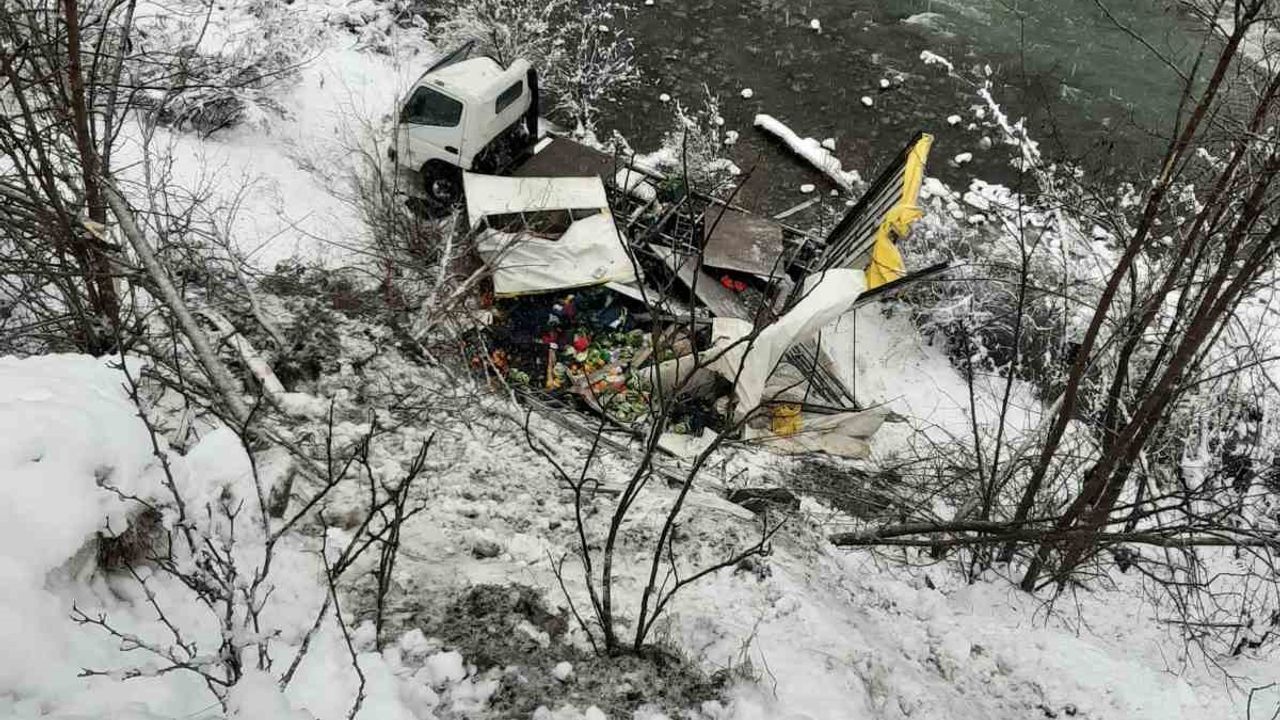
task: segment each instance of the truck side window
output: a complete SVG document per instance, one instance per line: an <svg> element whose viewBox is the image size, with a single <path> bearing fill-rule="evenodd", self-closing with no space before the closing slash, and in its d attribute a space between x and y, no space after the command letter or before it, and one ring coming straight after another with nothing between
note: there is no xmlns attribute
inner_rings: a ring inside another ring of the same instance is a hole
<svg viewBox="0 0 1280 720"><path fill-rule="evenodd" d="M495 105L495 114L499 114L521 97L523 89L523 81L518 81L498 95Z"/></svg>
<svg viewBox="0 0 1280 720"><path fill-rule="evenodd" d="M409 123L442 127L453 127L459 124L464 106L458 101L430 88L423 86L417 88L403 110L402 120Z"/></svg>

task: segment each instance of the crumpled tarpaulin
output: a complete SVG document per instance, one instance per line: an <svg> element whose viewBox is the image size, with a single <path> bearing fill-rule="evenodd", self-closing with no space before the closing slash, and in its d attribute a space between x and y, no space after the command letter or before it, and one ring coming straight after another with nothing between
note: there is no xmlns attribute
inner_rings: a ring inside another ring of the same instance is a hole
<svg viewBox="0 0 1280 720"><path fill-rule="evenodd" d="M787 350L799 343L814 339L823 328L848 311L865 288L864 273L853 269L832 269L807 279L803 297L792 309L759 332L753 341L746 340L752 331L751 323L742 320L715 318L712 332L721 338L710 352L715 353L709 368L732 382L736 377L734 420L740 420L763 403L773 399L766 396L766 384Z"/></svg>
<svg viewBox="0 0 1280 720"><path fill-rule="evenodd" d="M653 381L667 391L679 388L687 392L694 392L715 382L716 376L733 383L734 408L733 421L738 422L764 403L774 400L766 386L787 350L797 344L811 340L826 326L849 310L864 289L864 273L860 270L842 268L825 271L806 280L809 288L791 310L761 330L752 339L753 327L749 321L732 318L713 318L711 346L698 354L697 360L691 355L666 361L653 370Z"/></svg>
<svg viewBox="0 0 1280 720"><path fill-rule="evenodd" d="M871 449L869 440L879 429L889 414L883 409L868 410L830 414L800 413L795 431L790 434L780 435L767 428L758 429L749 425L744 430L744 439L772 451L784 454L799 454L817 452L858 459L868 459Z"/></svg>
<svg viewBox="0 0 1280 720"><path fill-rule="evenodd" d="M490 229L483 229L477 239L477 249L483 259L491 265L495 294L504 297L587 286L611 282L628 283L637 280L633 264L611 214L601 178L514 178L463 173L470 226L476 228L489 216L562 210L599 211L573 221L558 238L549 238L522 232L511 233Z"/></svg>

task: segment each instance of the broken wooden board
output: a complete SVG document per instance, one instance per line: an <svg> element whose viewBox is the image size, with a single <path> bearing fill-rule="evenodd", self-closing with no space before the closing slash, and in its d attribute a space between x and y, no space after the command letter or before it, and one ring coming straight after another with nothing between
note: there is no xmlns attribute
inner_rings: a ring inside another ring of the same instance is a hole
<svg viewBox="0 0 1280 720"><path fill-rule="evenodd" d="M710 206L703 214L703 262L706 266L748 273L767 278L780 274L783 270L781 262L783 251L783 227L772 220L726 207Z"/></svg>
<svg viewBox="0 0 1280 720"><path fill-rule="evenodd" d="M649 245L650 250L688 287L692 290L697 298L714 316L750 320L752 314L737 295L723 286L714 278L697 267L696 258L691 256L681 264L672 249L659 245Z"/></svg>

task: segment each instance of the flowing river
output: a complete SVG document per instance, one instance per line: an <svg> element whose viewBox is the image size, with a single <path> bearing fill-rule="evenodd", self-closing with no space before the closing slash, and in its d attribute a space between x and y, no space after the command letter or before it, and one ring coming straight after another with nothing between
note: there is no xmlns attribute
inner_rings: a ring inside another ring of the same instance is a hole
<svg viewBox="0 0 1280 720"><path fill-rule="evenodd" d="M652 0L630 0L624 23L634 38L643 81L623 95L612 124L639 149L654 147L670 126L670 108L659 99L664 92L687 106L699 107L704 85L719 98L726 126L742 135L729 154L745 170L753 170L745 202L775 211L799 202L799 185L815 182L824 193L832 186L751 125L756 113L773 114L803 136L834 139L840 161L869 179L919 129L936 135L929 173L963 189L973 177L1013 183L1009 152L989 128L973 127L978 100L972 81L990 70L994 96L1012 118L1027 117L1032 134L1050 157L1071 159L1097 173L1135 174L1167 134L1177 100L1176 77L1160 58L1130 35L1137 32L1163 56L1184 64L1195 50L1200 36L1192 20L1162 0ZM949 59L969 82L961 82L919 59L924 49ZM953 114L963 119L953 127L946 120ZM973 158L957 164L956 156L967 153ZM989 150L984 135L995 141Z"/></svg>

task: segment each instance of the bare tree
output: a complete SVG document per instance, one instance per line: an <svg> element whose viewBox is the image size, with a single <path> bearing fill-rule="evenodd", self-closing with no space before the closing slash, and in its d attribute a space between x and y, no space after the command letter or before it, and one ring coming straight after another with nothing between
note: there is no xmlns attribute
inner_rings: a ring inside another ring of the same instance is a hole
<svg viewBox="0 0 1280 720"><path fill-rule="evenodd" d="M76 347L99 354L111 345L121 313L116 248L84 224L106 225L107 212L101 177L110 172L111 146L115 140L112 122L119 110L115 91L97 92L117 87L133 21L134 2L82 3L72 0L25 0L0 7L0 157L4 158L0 190L5 199L0 235L0 250L14 269L6 274L3 302L14 307L7 314L20 325L10 332L53 326L67 328L59 333Z"/></svg>

